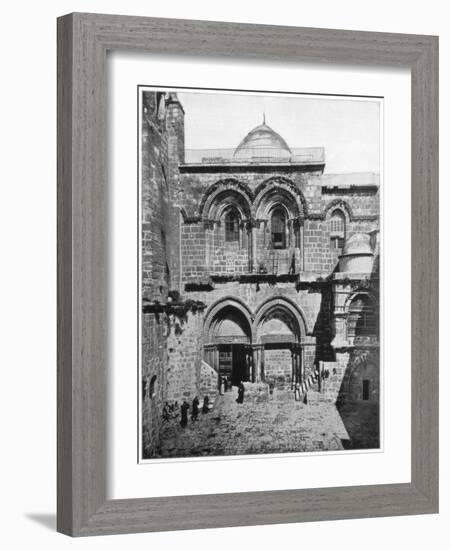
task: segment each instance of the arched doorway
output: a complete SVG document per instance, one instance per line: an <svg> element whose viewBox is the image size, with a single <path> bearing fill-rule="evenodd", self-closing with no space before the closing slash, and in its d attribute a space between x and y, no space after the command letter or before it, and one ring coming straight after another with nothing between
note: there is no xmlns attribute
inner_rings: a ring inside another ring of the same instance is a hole
<svg viewBox="0 0 450 550"><path fill-rule="evenodd" d="M223 376L233 385L238 385L243 381L248 381L251 377L251 360L250 356L251 348L251 327L250 320L246 312L239 303L234 303L230 299L214 308L206 321L205 331L208 344L204 345L205 353L205 361L217 371L219 381Z"/></svg>
<svg viewBox="0 0 450 550"><path fill-rule="evenodd" d="M304 332L303 320L300 313L294 304L282 298L278 298L270 300L261 306L257 314L255 322L257 327L257 341L263 352L263 379L272 386L286 389L302 381L302 367L303 363L302 356L301 337Z"/></svg>

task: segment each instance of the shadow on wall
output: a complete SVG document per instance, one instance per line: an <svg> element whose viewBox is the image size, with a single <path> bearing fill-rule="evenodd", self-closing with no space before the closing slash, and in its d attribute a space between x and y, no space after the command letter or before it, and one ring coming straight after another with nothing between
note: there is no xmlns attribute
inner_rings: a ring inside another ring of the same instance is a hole
<svg viewBox="0 0 450 550"><path fill-rule="evenodd" d="M342 420L349 436L349 440L341 440L344 449L377 449L380 447L379 426L379 404L374 402L364 401L355 401L351 402L347 402L337 407Z"/></svg>
<svg viewBox="0 0 450 550"><path fill-rule="evenodd" d="M349 436L348 440L341 441L345 449L376 449L380 447L380 384L379 339L379 296L378 292L379 276L379 260L378 255L375 259L369 283L375 297L374 308L370 314L374 316L374 322L368 322L367 311L361 310L361 316L355 324L354 347L350 350L346 370L340 388L336 404L338 410Z"/></svg>
<svg viewBox="0 0 450 550"><path fill-rule="evenodd" d="M334 351L331 345L334 335L331 320L333 318L334 302L332 287L331 282L322 285L321 292L321 300L320 307L313 331L313 335L316 339L315 357L314 362L315 368L319 366L319 361L335 361ZM328 279L331 281L334 274L338 271L337 265Z"/></svg>

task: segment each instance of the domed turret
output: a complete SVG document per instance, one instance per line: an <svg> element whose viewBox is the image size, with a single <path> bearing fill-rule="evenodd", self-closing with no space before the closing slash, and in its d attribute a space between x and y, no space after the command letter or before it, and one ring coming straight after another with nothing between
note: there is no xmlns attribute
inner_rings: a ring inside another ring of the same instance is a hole
<svg viewBox="0 0 450 550"><path fill-rule="evenodd" d="M371 238L369 234L359 233L355 234L346 241L342 255L339 258L339 272L360 273L370 273L372 269L374 255L371 244Z"/></svg>
<svg viewBox="0 0 450 550"><path fill-rule="evenodd" d="M254 158L258 158L273 159L275 163L277 159L285 161L289 159L292 154L290 149L286 142L282 137L266 124L264 116L263 123L251 130L241 142L236 149L233 156L234 160L246 160L250 161Z"/></svg>

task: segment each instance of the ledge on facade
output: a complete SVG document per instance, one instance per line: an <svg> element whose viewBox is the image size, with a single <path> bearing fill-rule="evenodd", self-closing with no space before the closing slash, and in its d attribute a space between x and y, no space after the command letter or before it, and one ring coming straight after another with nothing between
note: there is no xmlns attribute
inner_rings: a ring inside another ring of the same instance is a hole
<svg viewBox="0 0 450 550"><path fill-rule="evenodd" d="M299 163L261 163L257 164L227 163L220 164L218 163L205 163L179 164L180 173L236 173L253 172L270 173L274 172L281 173L300 172L304 173L313 172L319 172L323 173L325 165L322 161L317 163L309 163L305 164Z"/></svg>
<svg viewBox="0 0 450 550"><path fill-rule="evenodd" d="M275 274L255 272L253 273L240 274L238 275L234 274L212 275L211 280L215 283L237 282L242 283L264 283L275 284L279 282L297 282L299 278L299 273L289 274Z"/></svg>
<svg viewBox="0 0 450 550"><path fill-rule="evenodd" d="M379 287L379 279L376 275L368 273L337 272L333 274L332 279L333 279L333 283L345 286L350 286L356 288L364 288L371 289Z"/></svg>
<svg viewBox="0 0 450 550"><path fill-rule="evenodd" d="M378 191L380 183L380 178L379 173L371 172L359 172L351 173L331 174L323 175L321 179L322 193L326 194L345 193L375 193Z"/></svg>
<svg viewBox="0 0 450 550"><path fill-rule="evenodd" d="M346 194L354 194L358 193L371 194L376 194L379 188L378 185L326 185L322 187L322 194L337 194L341 193Z"/></svg>
<svg viewBox="0 0 450 550"><path fill-rule="evenodd" d="M359 343L357 344L343 344L336 346L332 344L331 345L335 353L350 353L356 350L378 350L380 346L379 343Z"/></svg>
<svg viewBox="0 0 450 550"><path fill-rule="evenodd" d="M357 280L368 280L371 276L371 274L366 272L352 273L354 272L337 272L333 273L333 280L340 281L340 282L348 280L348 281Z"/></svg>
<svg viewBox="0 0 450 550"><path fill-rule="evenodd" d="M375 349L379 348L379 341L378 337L370 336L359 336L353 337L346 339L337 336L331 343L331 347L333 348L335 352L343 353L350 352L356 349Z"/></svg>
<svg viewBox="0 0 450 550"><path fill-rule="evenodd" d="M186 281L184 287L186 292L205 291L211 291L215 290L217 284L224 284L232 282L237 282L241 284L265 284L274 285L278 283L294 283L297 288L305 288L317 285L322 286L330 283L330 275L316 272L312 272L302 271L303 272L278 274L272 273L253 272L237 274L212 274L206 277L190 278Z"/></svg>
<svg viewBox="0 0 450 550"><path fill-rule="evenodd" d="M162 303L156 300L154 301L148 301L143 299L142 310L144 314L159 314L164 313L168 315L173 315L183 317L189 312L195 313L199 311L202 311L207 307L205 303L197 300L187 300L173 301Z"/></svg>
<svg viewBox="0 0 450 550"><path fill-rule="evenodd" d="M202 291L211 291L215 289L214 283L210 277L203 277L199 278L191 278L185 282L185 291L189 292Z"/></svg>
<svg viewBox="0 0 450 550"><path fill-rule="evenodd" d="M329 282L330 274L314 271L303 271L299 273L299 278L301 282L308 283L322 283Z"/></svg>

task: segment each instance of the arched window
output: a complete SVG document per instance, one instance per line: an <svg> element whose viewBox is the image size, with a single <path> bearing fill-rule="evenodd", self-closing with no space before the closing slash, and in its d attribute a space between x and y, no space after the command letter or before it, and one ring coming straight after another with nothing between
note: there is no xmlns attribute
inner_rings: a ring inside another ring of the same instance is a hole
<svg viewBox="0 0 450 550"><path fill-rule="evenodd" d="M238 214L233 209L227 212L225 219L225 240L228 242L234 242L239 241L239 218Z"/></svg>
<svg viewBox="0 0 450 550"><path fill-rule="evenodd" d="M272 213L271 218L271 237L273 248L280 249L286 249L286 216L284 210L280 208L275 208Z"/></svg>
<svg viewBox="0 0 450 550"><path fill-rule="evenodd" d="M375 310L372 300L366 295L357 295L352 301L349 308L349 313L347 321L347 333L348 337L367 336L375 336L377 333L377 313Z"/></svg>
<svg viewBox="0 0 450 550"><path fill-rule="evenodd" d="M341 253L344 247L345 241L345 216L341 210L335 210L332 214L330 220L330 244L331 248L337 250Z"/></svg>

